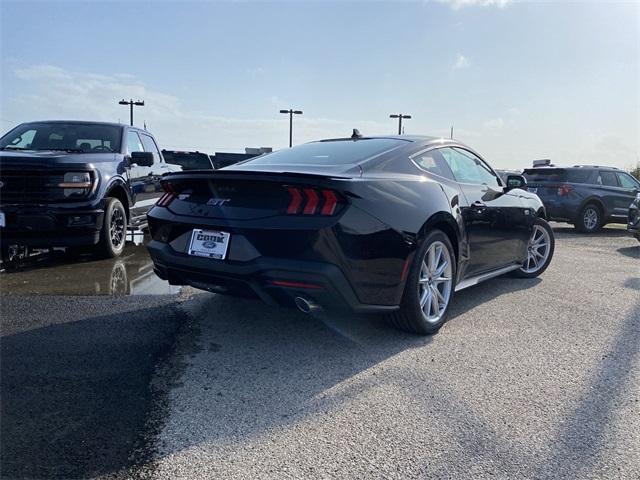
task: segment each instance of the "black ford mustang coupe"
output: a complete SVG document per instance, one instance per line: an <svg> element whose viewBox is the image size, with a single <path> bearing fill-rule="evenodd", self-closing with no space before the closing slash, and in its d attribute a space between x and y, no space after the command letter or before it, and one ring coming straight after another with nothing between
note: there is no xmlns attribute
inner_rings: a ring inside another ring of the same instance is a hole
<svg viewBox="0 0 640 480"><path fill-rule="evenodd" d="M225 294L258 297L271 305L294 305L306 312L323 308L387 314L397 327L422 334L434 333L444 324L454 292L509 271L520 277L536 277L550 264L554 249L554 234L545 219L545 210L539 198L523 189L527 181L519 175L509 176L506 185L475 151L453 140L411 136L363 137L355 130L353 137L318 141L269 154L219 170L178 172L162 177L165 194L147 214L152 238L148 246L157 275L173 284L185 285Z"/></svg>

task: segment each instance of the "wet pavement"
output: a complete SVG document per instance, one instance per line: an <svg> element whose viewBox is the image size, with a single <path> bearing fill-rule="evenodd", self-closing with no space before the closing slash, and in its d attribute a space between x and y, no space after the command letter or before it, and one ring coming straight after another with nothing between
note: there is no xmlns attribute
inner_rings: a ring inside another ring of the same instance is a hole
<svg viewBox="0 0 640 480"><path fill-rule="evenodd" d="M144 295L173 294L179 292L180 287L172 286L155 275L152 262L144 245L129 244L120 257L113 259L96 259L89 255L71 255L62 250L43 251L32 255L26 259L6 265L0 273L0 290L3 294L16 295L36 294L45 295Z"/></svg>

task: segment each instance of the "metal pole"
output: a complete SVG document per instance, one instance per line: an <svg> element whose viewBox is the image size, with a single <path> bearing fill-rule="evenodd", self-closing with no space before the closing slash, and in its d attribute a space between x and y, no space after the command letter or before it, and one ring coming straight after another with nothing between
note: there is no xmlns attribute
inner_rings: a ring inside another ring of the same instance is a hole
<svg viewBox="0 0 640 480"><path fill-rule="evenodd" d="M289 112L290 121L289 144L289 148L293 147L292 146L292 125L293 111L291 108Z"/></svg>
<svg viewBox="0 0 640 480"><path fill-rule="evenodd" d="M130 125L132 126L134 125L133 114L133 110L134 104L132 99L131 98L129 103L130 107Z"/></svg>
<svg viewBox="0 0 640 480"><path fill-rule="evenodd" d="M402 120L403 116L401 113L399 116L398 134L399 135L401 135L402 124Z"/></svg>

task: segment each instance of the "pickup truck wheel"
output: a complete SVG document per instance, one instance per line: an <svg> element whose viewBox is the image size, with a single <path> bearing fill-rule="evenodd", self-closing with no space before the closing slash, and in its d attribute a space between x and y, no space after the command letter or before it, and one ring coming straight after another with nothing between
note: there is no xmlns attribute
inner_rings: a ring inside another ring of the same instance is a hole
<svg viewBox="0 0 640 480"><path fill-rule="evenodd" d="M118 256L122 253L125 244L127 227L127 218L125 209L119 199L110 197L106 199L105 212L103 224L100 235L100 240L97 246L98 250L97 253L101 256L109 258L113 258Z"/></svg>

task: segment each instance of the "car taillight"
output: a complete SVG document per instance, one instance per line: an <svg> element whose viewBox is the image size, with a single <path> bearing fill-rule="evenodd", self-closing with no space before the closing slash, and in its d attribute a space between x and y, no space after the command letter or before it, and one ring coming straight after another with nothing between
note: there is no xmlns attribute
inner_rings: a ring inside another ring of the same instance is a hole
<svg viewBox="0 0 640 480"><path fill-rule="evenodd" d="M162 182L161 184L165 192L159 199L156 203L157 206L166 207L177 197L178 193L175 188L173 184L169 182Z"/></svg>
<svg viewBox="0 0 640 480"><path fill-rule="evenodd" d="M300 188L289 186L287 188L290 198L286 213L290 215L300 214L307 215L315 215L332 216L336 211L340 200L338 196L334 191L327 189L317 189L309 187Z"/></svg>
<svg viewBox="0 0 640 480"><path fill-rule="evenodd" d="M570 194L573 189L570 185L569 185L564 184L559 186L557 192L558 196L566 196Z"/></svg>

